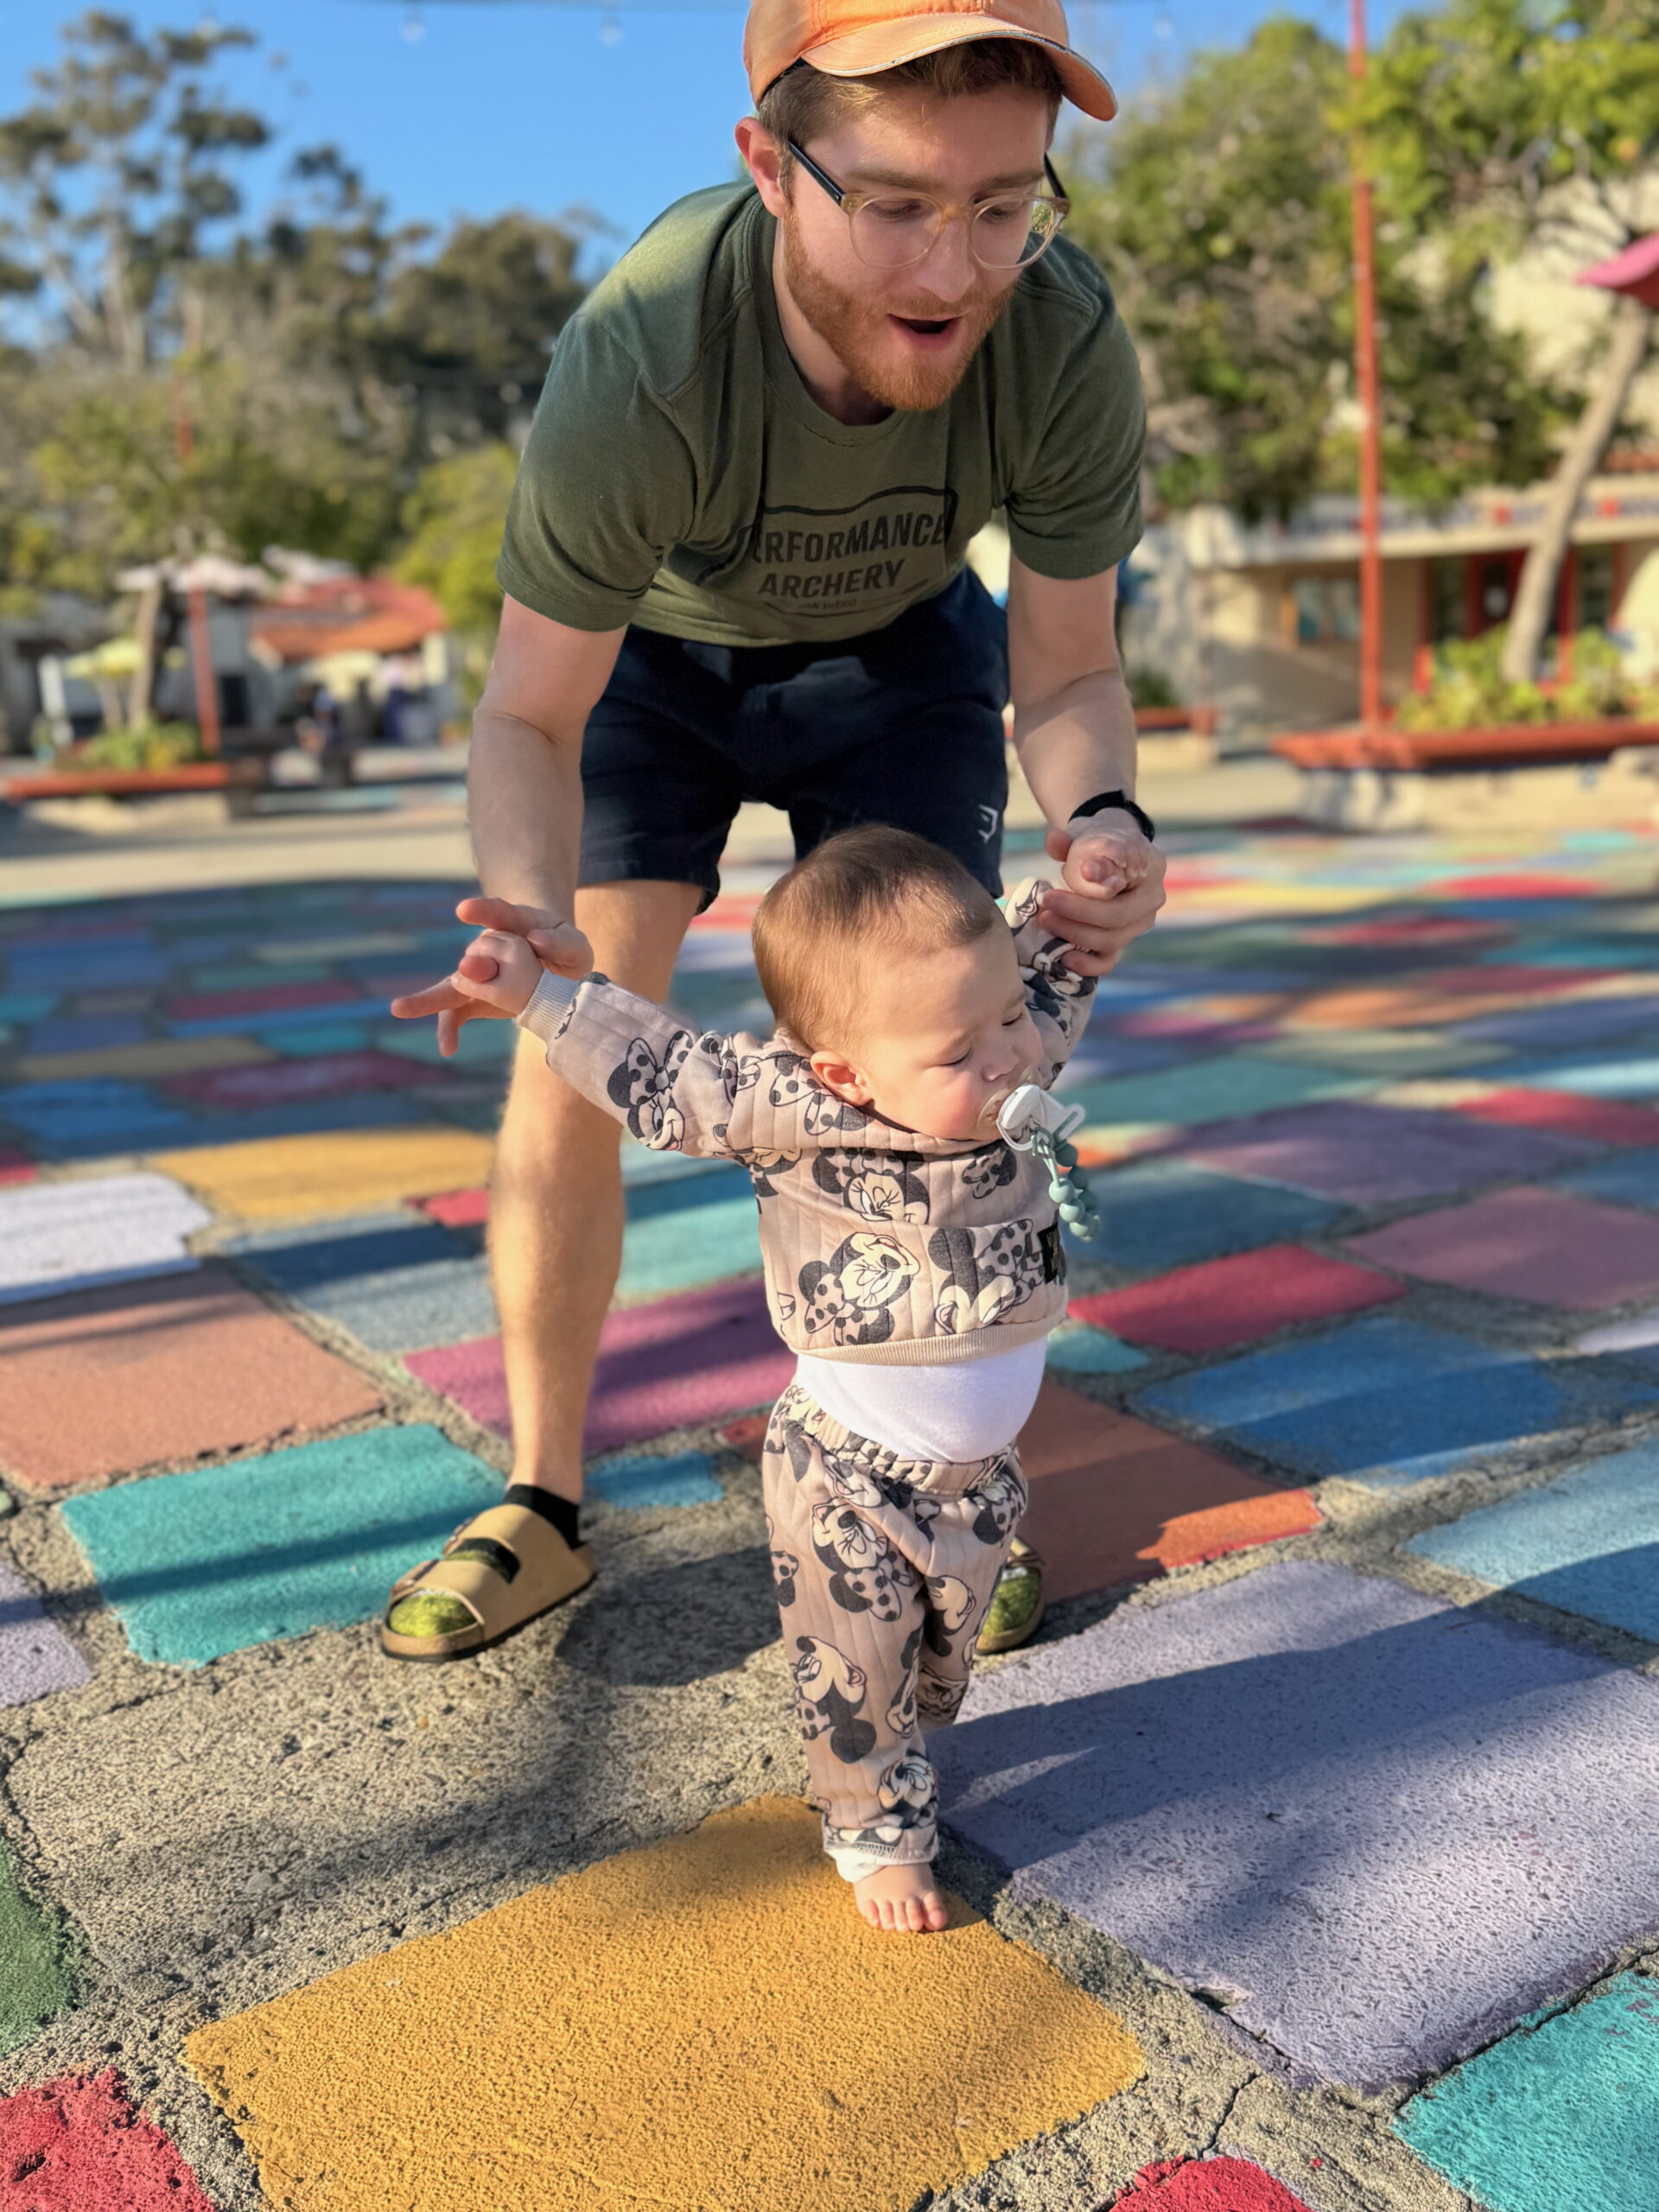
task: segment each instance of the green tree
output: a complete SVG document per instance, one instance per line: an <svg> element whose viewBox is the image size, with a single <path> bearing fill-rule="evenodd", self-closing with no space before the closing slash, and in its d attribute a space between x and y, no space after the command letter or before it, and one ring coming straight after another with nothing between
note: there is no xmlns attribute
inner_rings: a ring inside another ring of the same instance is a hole
<svg viewBox="0 0 1659 2212"><path fill-rule="evenodd" d="M253 43L251 33L226 27L140 34L126 17L94 11L68 25L61 65L36 73L29 104L0 123L0 326L22 343L0 349L0 583L13 601L54 586L110 599L122 571L214 551L251 560L275 543L378 566L413 531L416 563L439 563L457 621L470 629L496 601L490 573L512 460L503 442L529 417L555 339L583 294L575 267L584 239L604 226L586 213L549 223L519 213L459 224L443 238L423 226L399 226L340 149L317 145L293 156L278 203L250 219L235 176L238 157L269 143L269 125L224 89L222 56ZM142 718L175 606L152 585L132 610L140 645L131 712ZM460 534L453 548L440 543L447 515Z"/></svg>
<svg viewBox="0 0 1659 2212"><path fill-rule="evenodd" d="M498 442L431 465L424 471L403 510L407 540L397 569L402 579L429 589L445 612L460 643L468 676L474 687L482 683L503 598L494 574L505 515L516 474L517 459L512 448Z"/></svg>
<svg viewBox="0 0 1659 2212"><path fill-rule="evenodd" d="M1376 56L1348 118L1363 130L1381 206L1399 222L1434 238L1453 283L1476 286L1492 264L1529 245L1552 248L1580 268L1611 255L1650 227L1659 169L1659 0L1450 0L1440 11L1402 16ZM1528 681L1536 670L1579 499L1620 425L1635 379L1649 354L1655 315L1631 299L1619 300L1587 353L1588 399L1556 465L1547 512L1524 565L1505 640L1503 675L1510 683Z"/></svg>
<svg viewBox="0 0 1659 2212"><path fill-rule="evenodd" d="M234 162L267 142L267 124L225 95L210 74L222 51L253 43L251 33L207 23L193 31L142 34L127 17L95 10L64 28L67 54L57 68L34 73L36 98L16 115L0 120L0 185L12 210L0 224L0 287L35 302L48 338L60 335L134 372L175 340L185 311L181 288L213 232L241 211Z"/></svg>
<svg viewBox="0 0 1659 2212"><path fill-rule="evenodd" d="M1344 55L1312 24L1283 16L1260 25L1240 49L1199 53L1180 78L1124 113L1103 142L1096 165L1067 178L1077 204L1071 228L1106 268L1141 350L1147 377L1151 463L1159 495L1173 507L1219 500L1254 520L1266 512L1285 517L1315 491L1351 488L1356 467L1351 403L1354 336L1349 148L1332 119L1347 86ZM1415 233L1401 223L1382 227L1376 258L1385 474L1391 491L1435 505L1475 482L1533 470L1544 458L1559 405L1529 369L1520 341L1493 328L1484 293L1414 251Z"/></svg>

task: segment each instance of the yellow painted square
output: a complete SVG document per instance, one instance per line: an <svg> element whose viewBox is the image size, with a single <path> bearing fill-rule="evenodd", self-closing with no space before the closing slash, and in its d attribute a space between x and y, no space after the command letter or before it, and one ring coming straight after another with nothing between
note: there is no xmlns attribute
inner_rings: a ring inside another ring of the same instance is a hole
<svg viewBox="0 0 1659 2212"><path fill-rule="evenodd" d="M268 1062L278 1055L245 1036L229 1035L146 1039L101 1048L22 1056L15 1067L16 1079L29 1081L63 1081L99 1077L144 1079Z"/></svg>
<svg viewBox="0 0 1659 2212"><path fill-rule="evenodd" d="M944 1934L883 1936L858 1920L849 1890L820 1852L818 1821L799 1802L771 1796L713 1816L691 1834L611 1858L441 1935L416 1940L191 2035L184 2056L242 2133L270 2201L303 2212L899 2212L1127 2088L1144 2071L1141 2048L1120 2022L1027 1948L1005 1940L956 1899Z"/></svg>
<svg viewBox="0 0 1659 2212"><path fill-rule="evenodd" d="M153 1154L152 1165L180 1179L220 1211L249 1217L299 1217L369 1211L400 1200L477 1185L486 1180L493 1151L492 1140L451 1125L435 1124L303 1135Z"/></svg>

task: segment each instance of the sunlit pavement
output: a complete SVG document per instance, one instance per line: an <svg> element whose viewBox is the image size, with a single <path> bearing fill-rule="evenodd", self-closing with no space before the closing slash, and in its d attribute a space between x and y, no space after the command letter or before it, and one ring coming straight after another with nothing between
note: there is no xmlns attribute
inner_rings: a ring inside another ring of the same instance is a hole
<svg viewBox="0 0 1659 2212"><path fill-rule="evenodd" d="M626 1256L590 1414L594 1587L488 1656L437 1669L385 1662L372 1629L389 1580L497 1491L508 1416L484 1249L488 1154L512 1032L474 1023L454 1063L385 1003L450 964L469 864L454 795L217 827L200 807L135 831L54 820L0 834L0 1469L14 1509L1 1528L0 2197L29 2210L551 2211L908 2212L914 2207L1308 2212L1659 2212L1659 897L1652 836L1333 839L1287 819L1283 777L1249 764L1148 800L1169 822L1172 900L1159 930L1108 983L1072 1068L1105 1242L1071 1251L1074 1300L1025 1450L1053 1602L1035 1643L983 1669L940 1762L952 1928L912 1944L862 1930L817 1853L779 1644L749 1424L789 1370L764 1319L750 1194L741 1172L631 1153ZM761 1025L747 924L779 861L768 824L747 823L719 899L689 938L676 999L700 1025ZM1009 880L1042 865L1029 827L1012 837Z"/></svg>

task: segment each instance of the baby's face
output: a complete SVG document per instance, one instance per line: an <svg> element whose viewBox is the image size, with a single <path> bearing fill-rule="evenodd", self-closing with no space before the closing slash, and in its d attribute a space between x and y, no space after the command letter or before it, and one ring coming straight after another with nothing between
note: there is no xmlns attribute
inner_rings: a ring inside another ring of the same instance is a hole
<svg viewBox="0 0 1659 2212"><path fill-rule="evenodd" d="M858 1009L852 1034L841 1048L812 1054L814 1072L839 1095L909 1130L944 1139L993 1138L997 1109L1008 1093L1033 1073L1041 1055L1040 1040L1027 1007L1010 931L996 925L972 943L872 961L857 984Z"/></svg>

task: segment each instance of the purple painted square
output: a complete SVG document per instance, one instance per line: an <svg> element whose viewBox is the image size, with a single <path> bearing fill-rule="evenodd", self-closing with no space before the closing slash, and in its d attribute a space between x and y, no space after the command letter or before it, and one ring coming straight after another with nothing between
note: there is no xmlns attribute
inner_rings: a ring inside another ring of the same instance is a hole
<svg viewBox="0 0 1659 2212"><path fill-rule="evenodd" d="M1417 1215L1351 1240L1347 1249L1363 1260L1434 1281L1522 1300L1549 1308L1583 1311L1618 1305L1659 1292L1659 1219L1560 1192L1523 1186L1488 1194L1465 1205Z"/></svg>
<svg viewBox="0 0 1659 2212"><path fill-rule="evenodd" d="M745 1280L613 1312L605 1322L584 1436L584 1451L592 1453L716 1420L771 1401L788 1384L795 1360L772 1328L762 1283ZM494 1337L410 1355L404 1363L410 1371L504 1436L512 1433L499 1339Z"/></svg>
<svg viewBox="0 0 1659 2212"><path fill-rule="evenodd" d="M1471 1122L1468 1116L1348 1101L1330 1101L1207 1126L1166 1149L1224 1171L1276 1181L1357 1205L1373 1205L1455 1190L1509 1178L1538 1175L1586 1157L1591 1147L1575 1140L1541 1131Z"/></svg>
<svg viewBox="0 0 1659 2212"><path fill-rule="evenodd" d="M35 1596L10 1564L0 1559L0 1707L16 1707L54 1690L79 1688L91 1678L91 1669L63 1631L45 1616Z"/></svg>
<svg viewBox="0 0 1659 2212"><path fill-rule="evenodd" d="M1622 994L1608 998L1559 1000L1548 1004L1479 1017L1459 1026L1460 1033L1474 1039L1505 1044L1524 1050L1548 1050L1631 1035L1659 1025L1659 995Z"/></svg>
<svg viewBox="0 0 1659 2212"><path fill-rule="evenodd" d="M1548 1998L1581 1986L1659 1924L1659 1764L1652 1757L1659 1686L1586 1649L1332 1564L1291 1560L1157 1607L1128 1605L1093 1627L976 1679L960 1723L930 1738L948 1825L1014 1872L1015 1893L1055 1900L1188 1986L1233 1993L1231 2018L1314 2075L1369 2090L1445 2068Z"/></svg>

